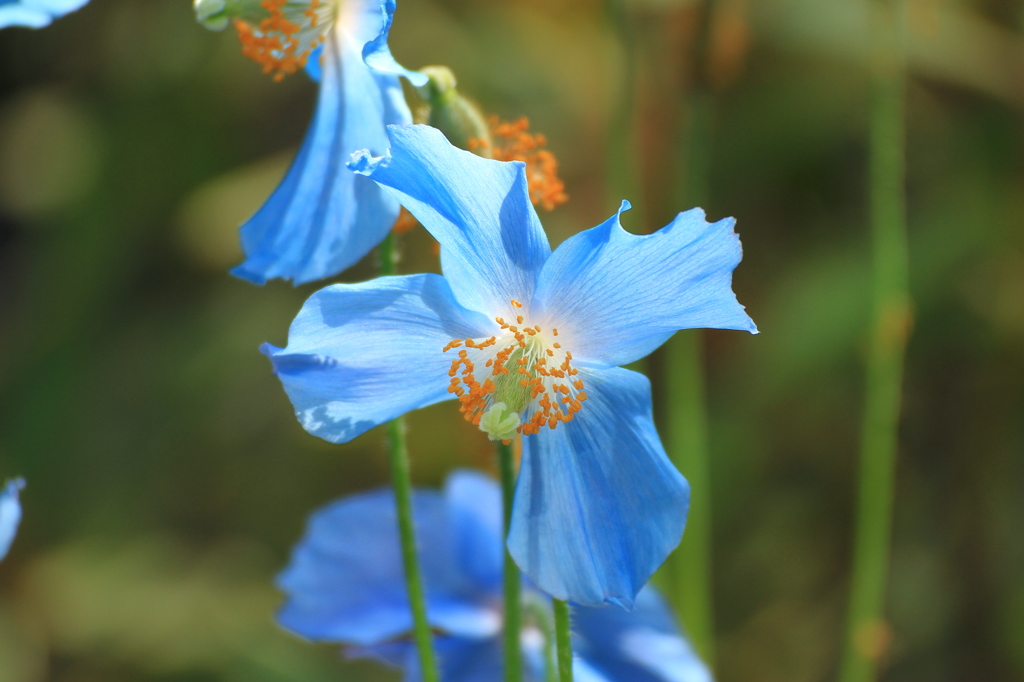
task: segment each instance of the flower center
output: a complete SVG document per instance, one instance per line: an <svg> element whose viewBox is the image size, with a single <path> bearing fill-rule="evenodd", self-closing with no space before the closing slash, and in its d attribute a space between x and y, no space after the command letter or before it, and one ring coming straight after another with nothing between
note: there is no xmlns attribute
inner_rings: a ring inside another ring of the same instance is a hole
<svg viewBox="0 0 1024 682"><path fill-rule="evenodd" d="M305 66L309 57L323 42L337 14L337 0L195 0L195 9L199 20L210 29L219 30L233 22L238 32L242 47L242 53L262 66L265 74L272 74L277 81Z"/></svg>
<svg viewBox="0 0 1024 682"><path fill-rule="evenodd" d="M448 391L458 396L464 418L485 431L492 440L510 441L518 433L525 435L536 434L544 425L554 430L559 424L571 421L587 399L583 381L572 364L572 354L559 343L557 327L546 331L539 325L525 324L523 315L518 314L514 325L499 317L495 318L503 333L486 339L454 339L443 348L444 353L461 347L449 370L450 384ZM512 306L517 309L523 308L519 301L511 300Z"/></svg>

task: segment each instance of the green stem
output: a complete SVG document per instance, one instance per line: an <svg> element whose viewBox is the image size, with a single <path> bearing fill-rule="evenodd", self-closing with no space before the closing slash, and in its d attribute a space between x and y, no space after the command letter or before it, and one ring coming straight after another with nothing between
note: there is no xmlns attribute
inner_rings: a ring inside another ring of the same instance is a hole
<svg viewBox="0 0 1024 682"><path fill-rule="evenodd" d="M909 261L906 231L904 102L905 74L899 37L898 0L875 0L871 3L873 52L870 121L869 181L873 254L873 317L866 372L866 390L861 439L859 491L851 591L846 638L840 678L842 682L866 682L875 679L879 662L887 645L888 631L884 618L885 593L888 569L903 364L910 324Z"/></svg>
<svg viewBox="0 0 1024 682"><path fill-rule="evenodd" d="M431 629L427 616L426 600L416 543L413 515L411 473L405 434L404 419L400 417L386 424L388 440L389 465L391 470L392 486L394 490L405 576L409 600L414 622L414 635L424 682L438 682L439 676L432 641ZM396 263L393 236L389 234L379 247L379 268L382 275L395 275Z"/></svg>
<svg viewBox="0 0 1024 682"><path fill-rule="evenodd" d="M439 681L432 641L431 630L427 616L425 595L416 546L412 504L412 488L409 463L405 437L404 419L400 417L388 423L387 428L392 483L395 493L396 505L406 582L414 624L414 634L424 682L435 682Z"/></svg>
<svg viewBox="0 0 1024 682"><path fill-rule="evenodd" d="M560 682L573 682L573 659L571 639L571 629L569 607L565 601L554 599L552 601L554 613L558 668Z"/></svg>
<svg viewBox="0 0 1024 682"><path fill-rule="evenodd" d="M520 682L522 678L522 664L520 635L522 626L521 603L521 580L519 571L506 546L504 556L504 574L505 628L504 636L505 648L505 682ZM513 446L498 442L497 449L502 486L504 525L506 538L510 527L516 480Z"/></svg>

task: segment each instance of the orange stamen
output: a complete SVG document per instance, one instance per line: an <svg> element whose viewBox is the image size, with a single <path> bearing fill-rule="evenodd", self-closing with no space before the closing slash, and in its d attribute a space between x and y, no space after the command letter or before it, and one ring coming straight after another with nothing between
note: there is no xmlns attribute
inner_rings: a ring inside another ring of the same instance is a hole
<svg viewBox="0 0 1024 682"><path fill-rule="evenodd" d="M274 81L278 81L306 66L309 57L324 41L335 10L333 4L315 0L311 0L305 9L288 8L288 0L263 0L260 4L262 10L267 15L257 23L239 18L234 21L242 47L242 54L257 62L266 74L273 74Z"/></svg>
<svg viewBox="0 0 1024 682"><path fill-rule="evenodd" d="M564 190L564 183L557 177L558 163L554 155L548 150L542 148L548 143L544 135L528 133L529 123L527 118L523 117L514 122L502 122L496 117L489 118L489 125L494 139L493 158L504 161L518 160L525 163L529 192L532 203L542 206L546 210L553 210L556 206L566 202L568 198ZM481 146L479 140L476 146Z"/></svg>
<svg viewBox="0 0 1024 682"><path fill-rule="evenodd" d="M502 335L480 340L471 338L451 340L442 351L459 348L458 356L450 366L448 391L458 398L465 420L478 426L484 414L499 400L508 401L512 395L509 382L514 380L517 389L526 389L529 396L527 403L517 402L523 399L522 393L515 400L516 409L522 410L522 422L517 430L524 435L536 434L545 424L551 429L573 420L587 398L583 379L577 378L578 370L572 366L572 353L562 349L562 343L551 343L545 339L540 326L524 324L525 315L516 314L517 326L508 324L501 316L493 318L502 330ZM519 301L511 300L513 308L524 308ZM500 398L496 397L500 385Z"/></svg>

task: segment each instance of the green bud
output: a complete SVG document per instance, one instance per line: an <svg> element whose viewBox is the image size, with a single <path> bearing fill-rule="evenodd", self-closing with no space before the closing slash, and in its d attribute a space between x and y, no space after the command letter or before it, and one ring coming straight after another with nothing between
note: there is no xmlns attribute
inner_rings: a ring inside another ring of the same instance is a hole
<svg viewBox="0 0 1024 682"><path fill-rule="evenodd" d="M430 78L426 84L416 89L416 93L426 103L426 107L417 112L417 120L428 124L440 130L453 145L485 157L491 157L491 134L485 118L476 105L458 92L456 79L451 70L443 66L429 66L419 70Z"/></svg>
<svg viewBox="0 0 1024 682"><path fill-rule="evenodd" d="M517 430L521 424L519 413L509 410L504 402L494 402L483 415L479 423L479 428L487 434L490 440L512 440L517 434Z"/></svg>

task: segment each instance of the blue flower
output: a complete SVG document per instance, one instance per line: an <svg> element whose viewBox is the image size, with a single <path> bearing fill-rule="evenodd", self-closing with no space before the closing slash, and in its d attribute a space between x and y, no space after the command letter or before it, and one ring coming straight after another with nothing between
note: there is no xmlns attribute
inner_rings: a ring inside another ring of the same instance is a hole
<svg viewBox="0 0 1024 682"><path fill-rule="evenodd" d="M49 25L51 21L84 6L90 0L0 0L0 28L5 28L11 26L23 26L33 28L41 28Z"/></svg>
<svg viewBox="0 0 1024 682"><path fill-rule="evenodd" d="M667 458L653 425L649 382L643 375L617 367L648 355L680 328L709 327L757 331L731 290L731 273L742 257L732 218L708 224L699 208L680 214L667 227L644 237L623 231L617 214L599 226L573 236L552 253L530 200L523 163L486 160L451 146L438 131L425 126L391 126L391 153L377 160L362 152L351 165L386 188L440 241L443 275L421 274L325 288L310 297L291 326L287 349L263 345L305 429L331 442L343 442L413 409L458 396L464 416L497 440L523 434L523 454L508 545L518 564L540 588L556 597L589 606L612 602L626 606L681 539L689 502L689 486Z"/></svg>
<svg viewBox="0 0 1024 682"><path fill-rule="evenodd" d="M278 578L278 584L288 597L277 618L282 626L312 640L343 643L349 656L374 658L404 669L406 681L419 680L418 659L409 635L413 626L406 594L392 491L384 489L335 501L311 515L305 536L294 549L290 564ZM439 635L434 639L445 682L497 682L502 679L502 524L499 486L481 474L461 470L450 475L443 492L417 490L414 494L415 521L428 603L428 618ZM585 682L710 682L710 675L676 627L661 597L650 587L639 594L635 610L575 607L573 617L576 679ZM522 638L526 682L539 682L544 679L545 632L550 632L550 600L528 584L524 586L524 627Z"/></svg>
<svg viewBox="0 0 1024 682"><path fill-rule="evenodd" d="M387 236L399 213L399 204L372 182L347 170L344 161L352 152L365 147L382 154L389 146L385 126L390 123L407 123L412 119L397 76L401 75L420 86L427 77L401 68L389 54L387 38L395 8L395 0L269 0L232 16L233 7L244 5L230 0L196 0L198 19L211 28L224 28L233 17L246 53L278 79L303 67L320 85L315 113L299 153L279 186L255 215L240 228L241 240L247 259L231 273L260 285L272 278L292 279L296 285L332 276L356 263Z"/></svg>
<svg viewBox="0 0 1024 682"><path fill-rule="evenodd" d="M19 491L25 486L24 479L15 479L7 482L5 486L0 493L0 561L6 556L15 537L22 514L19 498Z"/></svg>

